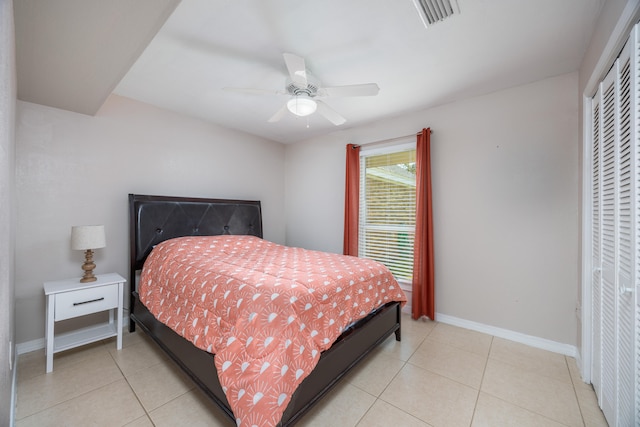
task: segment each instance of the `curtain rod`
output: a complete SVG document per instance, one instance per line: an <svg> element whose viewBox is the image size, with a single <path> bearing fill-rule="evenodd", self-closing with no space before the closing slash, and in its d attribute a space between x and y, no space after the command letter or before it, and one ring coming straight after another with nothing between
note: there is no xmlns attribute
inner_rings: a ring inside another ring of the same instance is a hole
<svg viewBox="0 0 640 427"><path fill-rule="evenodd" d="M421 131L414 134L407 135L393 138L384 140L375 141L367 143L359 144L354 144L353 143L354 147L372 146L390 143L398 141L407 139L408 138L415 137L421 133L423 131ZM433 134L433 131L431 131L431 134Z"/></svg>

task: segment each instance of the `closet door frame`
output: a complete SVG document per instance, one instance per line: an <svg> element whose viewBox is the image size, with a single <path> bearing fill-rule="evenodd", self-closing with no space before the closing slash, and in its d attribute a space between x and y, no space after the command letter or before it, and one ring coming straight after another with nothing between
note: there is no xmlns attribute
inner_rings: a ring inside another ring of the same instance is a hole
<svg viewBox="0 0 640 427"><path fill-rule="evenodd" d="M640 22L629 29L610 66L589 97L586 89L583 101L583 118L582 295L580 317L582 329L581 351L578 355L578 364L585 382L592 383L598 397L598 402L611 425L629 425L640 417L640 280L640 208Z"/></svg>
<svg viewBox="0 0 640 427"><path fill-rule="evenodd" d="M592 201L591 192L592 132L593 127L592 118L592 98L598 90L600 81L604 78L620 53L634 26L640 19L640 2L633 0L628 0L626 5L593 70L582 95L583 118L582 135L582 229L581 256L582 260L581 271L581 297L578 302L577 313L581 327L579 350L577 356L577 363L584 382L592 383L591 371L592 361L591 357L592 345L592 313L591 309L592 293L592 286L591 277L593 269L591 257L591 236L592 218L591 211Z"/></svg>

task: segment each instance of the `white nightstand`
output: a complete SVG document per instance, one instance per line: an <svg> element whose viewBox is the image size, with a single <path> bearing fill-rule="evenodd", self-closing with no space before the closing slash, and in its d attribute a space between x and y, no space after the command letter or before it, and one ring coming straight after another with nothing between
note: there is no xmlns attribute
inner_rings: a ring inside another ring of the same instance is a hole
<svg viewBox="0 0 640 427"><path fill-rule="evenodd" d="M46 321L45 325L46 341L46 373L53 371L53 354L113 336L117 336L117 350L122 349L122 333L123 295L125 279L116 273L96 275L97 280L89 283L80 283L80 278L52 281L43 283L46 297ZM54 325L56 321L74 318L107 310L109 310L109 323L89 327L58 335L54 335ZM116 318L114 323L114 313Z"/></svg>

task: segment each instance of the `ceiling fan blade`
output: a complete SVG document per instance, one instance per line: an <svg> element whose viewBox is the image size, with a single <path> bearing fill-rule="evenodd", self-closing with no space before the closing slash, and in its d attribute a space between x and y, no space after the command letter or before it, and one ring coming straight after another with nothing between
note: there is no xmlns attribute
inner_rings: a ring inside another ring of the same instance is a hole
<svg viewBox="0 0 640 427"><path fill-rule="evenodd" d="M287 110L287 105L285 104L267 121L271 123L272 123L280 121L285 115L287 113L288 109Z"/></svg>
<svg viewBox="0 0 640 427"><path fill-rule="evenodd" d="M268 90L264 89L242 88L228 87L224 87L223 90L225 91L239 93L254 95L284 95L289 94L282 90Z"/></svg>
<svg viewBox="0 0 640 427"><path fill-rule="evenodd" d="M284 53L283 56L291 79L295 85L303 89L307 87L306 65L304 59L294 54L288 53Z"/></svg>
<svg viewBox="0 0 640 427"><path fill-rule="evenodd" d="M375 83L368 83L366 84L361 84L340 86L326 87L319 90L319 95L323 96L332 97L368 96L376 96L379 92L379 86Z"/></svg>
<svg viewBox="0 0 640 427"><path fill-rule="evenodd" d="M317 104L317 112L324 117L337 126L341 125L346 122L346 119L339 114L334 110L326 104L319 100L315 100Z"/></svg>

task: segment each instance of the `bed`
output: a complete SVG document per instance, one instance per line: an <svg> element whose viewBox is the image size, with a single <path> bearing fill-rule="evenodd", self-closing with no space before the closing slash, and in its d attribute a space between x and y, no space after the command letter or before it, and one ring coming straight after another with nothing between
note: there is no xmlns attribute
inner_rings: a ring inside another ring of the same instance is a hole
<svg viewBox="0 0 640 427"><path fill-rule="evenodd" d="M230 425L237 421L219 379L213 354L198 347L165 324L157 319L141 301L138 277L153 248L170 240L174 242L194 236L247 236L246 240L253 241L254 237L263 239L261 207L260 201L229 200L156 196L129 194L130 233L130 281L132 285L130 305L131 332L137 326L150 336L160 347L221 409L230 418ZM381 305L343 331L327 350L322 351L315 366L293 393L281 416L278 426L292 426L347 373L372 350L392 334L400 341L401 301L393 301Z"/></svg>

